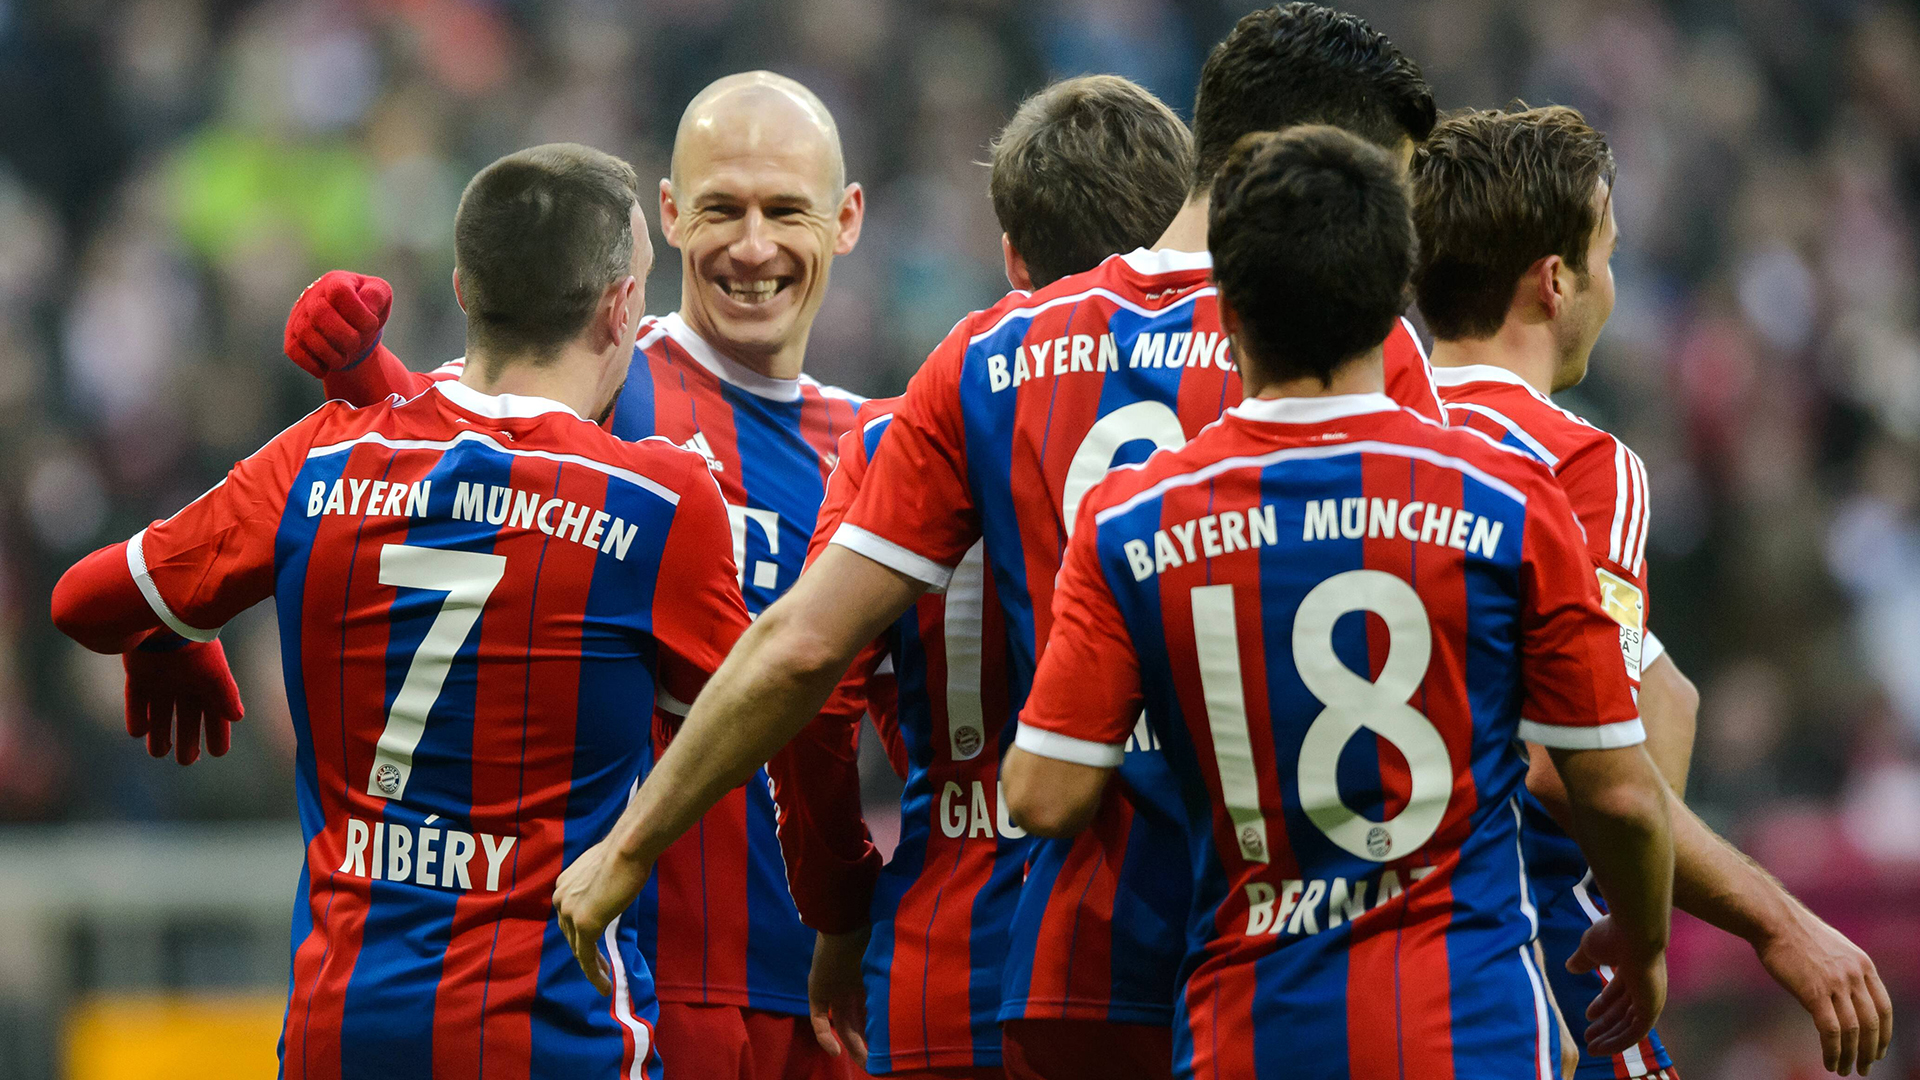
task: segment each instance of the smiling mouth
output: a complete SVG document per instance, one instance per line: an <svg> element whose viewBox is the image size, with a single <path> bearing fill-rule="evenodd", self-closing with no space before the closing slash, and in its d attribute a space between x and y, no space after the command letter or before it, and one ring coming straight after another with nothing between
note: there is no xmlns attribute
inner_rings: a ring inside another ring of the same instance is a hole
<svg viewBox="0 0 1920 1080"><path fill-rule="evenodd" d="M717 287L731 299L743 305L755 306L767 303L793 283L793 279L786 277L749 280L722 278L714 279Z"/></svg>

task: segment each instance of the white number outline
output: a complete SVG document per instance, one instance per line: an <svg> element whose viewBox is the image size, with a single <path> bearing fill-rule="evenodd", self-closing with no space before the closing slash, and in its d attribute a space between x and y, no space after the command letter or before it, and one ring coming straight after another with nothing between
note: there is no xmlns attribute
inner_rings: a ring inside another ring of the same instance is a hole
<svg viewBox="0 0 1920 1080"><path fill-rule="evenodd" d="M414 753L424 733L427 718L439 698L457 652L464 645L492 592L505 574L507 559L502 555L389 543L381 549L379 579L383 585L443 592L446 596L410 661L407 673L390 709L377 745L366 788L368 795L396 801L403 797L410 777Z"/></svg>
<svg viewBox="0 0 1920 1080"><path fill-rule="evenodd" d="M1383 571L1362 569L1332 575L1310 590L1296 613L1291 638L1295 668L1306 688L1325 706L1306 729L1297 763L1297 791L1304 812L1328 839L1347 852L1375 863L1413 854L1434 835L1452 798L1452 759L1437 727L1409 703L1430 666L1432 646L1431 620L1417 592L1406 581ZM1266 823L1251 748L1231 583L1194 587L1190 593L1196 652L1223 799L1244 860L1269 863ZM1352 810L1340 796L1337 778L1338 758L1349 740L1365 728L1387 741L1407 760L1411 784L1409 800L1398 814L1379 823ZM1376 614L1388 629L1388 648L1379 678L1371 681L1345 665L1334 652L1332 634L1338 619L1356 610Z"/></svg>

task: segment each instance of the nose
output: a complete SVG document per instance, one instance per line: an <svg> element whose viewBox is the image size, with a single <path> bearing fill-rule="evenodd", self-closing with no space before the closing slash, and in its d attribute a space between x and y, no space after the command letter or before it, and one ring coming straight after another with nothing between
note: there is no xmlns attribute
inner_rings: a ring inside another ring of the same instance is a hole
<svg viewBox="0 0 1920 1080"><path fill-rule="evenodd" d="M756 267L771 261L777 254L777 247L772 241L770 223L764 214L756 207L747 211L739 238L729 248L729 254L735 262L745 267Z"/></svg>

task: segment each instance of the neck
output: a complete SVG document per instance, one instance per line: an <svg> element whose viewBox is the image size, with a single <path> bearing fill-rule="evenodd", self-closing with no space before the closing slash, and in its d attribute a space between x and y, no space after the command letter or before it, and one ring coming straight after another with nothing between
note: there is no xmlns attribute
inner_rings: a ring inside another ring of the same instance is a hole
<svg viewBox="0 0 1920 1080"><path fill-rule="evenodd" d="M567 343L553 360L538 364L515 353L477 348L469 341L467 360L459 380L464 385L485 394L539 397L565 404L581 417L593 418L603 404L597 400L603 358L576 340Z"/></svg>
<svg viewBox="0 0 1920 1080"><path fill-rule="evenodd" d="M1331 380L1324 384L1315 376L1275 381L1257 380L1247 377L1243 368L1243 384L1249 397L1268 399L1295 397L1320 397L1368 393L1385 393L1384 362L1384 341L1367 352L1347 361L1334 370Z"/></svg>
<svg viewBox="0 0 1920 1080"><path fill-rule="evenodd" d="M773 347L745 347L727 340L717 329L701 307L694 302L693 290L699 287L691 271L683 271L683 290L679 313L683 321L715 352L761 376L777 379L798 379L803 372L807 341L810 334L810 322L785 342Z"/></svg>
<svg viewBox="0 0 1920 1080"><path fill-rule="evenodd" d="M1551 332L1544 323L1531 323L1510 317L1493 336L1479 339L1436 340L1430 360L1434 367L1456 367L1474 365L1499 367L1517 375L1543 394L1552 394L1557 366L1557 350Z"/></svg>
<svg viewBox="0 0 1920 1080"><path fill-rule="evenodd" d="M1193 252L1203 252L1208 250L1208 215L1211 197L1203 191L1199 194L1191 195L1162 235L1153 246L1155 250L1173 250Z"/></svg>

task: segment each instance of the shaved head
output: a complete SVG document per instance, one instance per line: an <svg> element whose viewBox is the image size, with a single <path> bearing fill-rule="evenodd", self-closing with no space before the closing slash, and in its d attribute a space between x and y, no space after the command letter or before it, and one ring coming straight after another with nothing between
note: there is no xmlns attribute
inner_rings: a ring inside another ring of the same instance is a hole
<svg viewBox="0 0 1920 1080"><path fill-rule="evenodd" d="M732 359L773 378L795 378L801 373L806 340L824 297L833 258L853 250L864 217L864 193L858 183L848 183L837 126L819 98L796 81L764 70L725 76L706 87L688 105L678 126L669 177L660 181L661 220L669 244L682 251L682 315L702 337Z"/></svg>
<svg viewBox="0 0 1920 1080"><path fill-rule="evenodd" d="M837 126L827 108L811 90L793 79L769 71L759 70L724 76L701 90L684 110L675 137L670 179L677 190L682 188L684 170L690 160L708 160L721 143L738 152L795 148L807 144L828 172L824 178L835 195L845 186L845 165Z"/></svg>

